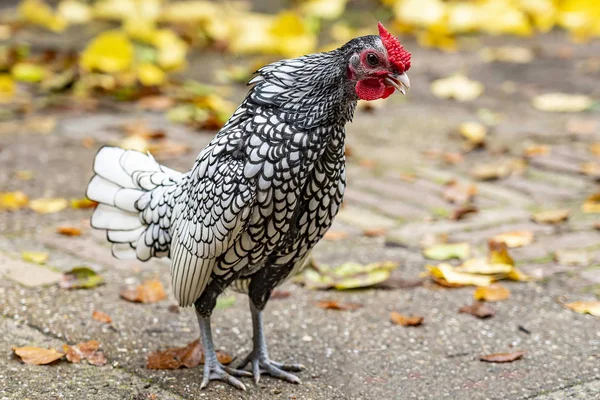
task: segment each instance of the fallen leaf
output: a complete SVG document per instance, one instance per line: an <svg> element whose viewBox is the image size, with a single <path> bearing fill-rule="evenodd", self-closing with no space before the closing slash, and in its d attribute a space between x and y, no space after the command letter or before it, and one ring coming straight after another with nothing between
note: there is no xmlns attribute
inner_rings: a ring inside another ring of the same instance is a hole
<svg viewBox="0 0 600 400"><path fill-rule="evenodd" d="M125 299L132 302L151 303L161 301L167 297L162 284L159 280L153 279L144 282L133 290L125 289L120 291L120 296Z"/></svg>
<svg viewBox="0 0 600 400"><path fill-rule="evenodd" d="M23 362L27 364L38 365L44 365L49 364L63 357L65 353L60 353L53 349L46 349L35 347L31 347L27 346L27 347L12 348L15 354L20 357Z"/></svg>
<svg viewBox="0 0 600 400"><path fill-rule="evenodd" d="M473 304L466 306L461 307L459 310L460 313L464 313L472 315L478 318L483 319L489 318L494 316L496 312L491 306L485 303L481 302L474 302Z"/></svg>
<svg viewBox="0 0 600 400"><path fill-rule="evenodd" d="M574 302L565 304L565 308L566 307L576 312L584 314L590 314L594 316L600 316L600 301L578 301Z"/></svg>
<svg viewBox="0 0 600 400"><path fill-rule="evenodd" d="M79 228L71 226L58 226L56 230L57 233L67 236L79 236L81 235L81 231Z"/></svg>
<svg viewBox="0 0 600 400"><path fill-rule="evenodd" d="M460 183L454 180L447 183L442 195L445 200L452 203L459 204L463 204L471 201L477 193L477 188L475 185L471 184Z"/></svg>
<svg viewBox="0 0 600 400"><path fill-rule="evenodd" d="M364 307L360 304L354 303L348 303L340 302L333 300L329 300L325 301L321 301L315 304L318 308L337 310L343 311L350 310L355 310Z"/></svg>
<svg viewBox="0 0 600 400"><path fill-rule="evenodd" d="M144 110L159 111L164 111L174 106L175 102L172 98L167 96L161 95L156 95L154 96L146 96L139 100L137 104L139 108Z"/></svg>
<svg viewBox="0 0 600 400"><path fill-rule="evenodd" d="M373 286L386 280L390 277L391 273L397 266L395 262L386 261L384 262L377 262L365 265L357 263L349 262L334 267L325 265L317 265L313 262L296 278L296 282L304 284L307 288L314 289L327 289L334 288L340 290L360 288Z"/></svg>
<svg viewBox="0 0 600 400"><path fill-rule="evenodd" d="M494 284L489 286L476 288L474 295L474 299L477 301L487 301L492 302L501 301L506 299L510 297L510 291L504 287L498 284Z"/></svg>
<svg viewBox="0 0 600 400"><path fill-rule="evenodd" d="M96 273L95 271L87 267L84 266L80 267L76 267L69 271L64 273L62 278L58 286L63 289L79 289L83 288L86 289L93 288L104 283L104 278Z"/></svg>
<svg viewBox="0 0 600 400"><path fill-rule="evenodd" d="M126 35L122 32L114 30L115 31L106 31L101 33L92 40L81 54L80 61L82 67L88 71L98 71L108 73L122 72L129 69L133 61L134 55L134 47Z"/></svg>
<svg viewBox="0 0 600 400"><path fill-rule="evenodd" d="M347 232L341 231L334 231L328 230L323 237L325 240L332 241L337 241L345 239L349 236Z"/></svg>
<svg viewBox="0 0 600 400"><path fill-rule="evenodd" d="M426 258L435 260L442 261L453 259L463 260L469 257L470 253L470 243L444 243L431 246L427 248L423 249L423 253Z"/></svg>
<svg viewBox="0 0 600 400"><path fill-rule="evenodd" d="M186 347L168 349L160 352L154 352L149 354L147 359L146 368L151 369L177 369L182 367L193 368L204 362L204 353L199 338L185 346ZM228 354L217 349L217 358L220 363L224 365L230 364L234 359Z"/></svg>
<svg viewBox="0 0 600 400"><path fill-rule="evenodd" d="M107 314L103 312L98 311L94 311L92 315L92 319L96 321L110 324L112 322L112 318Z"/></svg>
<svg viewBox="0 0 600 400"><path fill-rule="evenodd" d="M600 193L596 193L588 197L582 205L581 209L585 213L600 213Z"/></svg>
<svg viewBox="0 0 600 400"><path fill-rule="evenodd" d="M595 162L587 162L579 165L579 171L583 174L592 177L596 179L600 178L600 164L599 164Z"/></svg>
<svg viewBox="0 0 600 400"><path fill-rule="evenodd" d="M543 94L535 97L532 101L533 106L538 110L548 112L580 112L589 109L595 102L590 96L560 93L549 93L547 94Z"/></svg>
<svg viewBox="0 0 600 400"><path fill-rule="evenodd" d="M551 151L551 147L548 145L531 144L531 145L526 146L523 151L523 155L530 158L542 156L546 156L550 155Z"/></svg>
<svg viewBox="0 0 600 400"><path fill-rule="evenodd" d="M85 359L90 364L98 366L106 365L107 360L102 351L99 351L100 343L94 339L87 342L82 342L76 345L72 346L65 344L63 346L63 350L66 354L67 360L73 363L78 363Z"/></svg>
<svg viewBox="0 0 600 400"><path fill-rule="evenodd" d="M570 209L558 209L554 210L550 210L538 212L532 215L532 220L538 223L549 224L555 224L566 221L569 217L570 213Z"/></svg>
<svg viewBox="0 0 600 400"><path fill-rule="evenodd" d="M480 96L484 90L484 86L479 82L471 80L464 75L459 73L457 73L448 77L434 81L431 85L431 90L434 95L439 98L449 99L453 98L460 102L471 101Z"/></svg>
<svg viewBox="0 0 600 400"><path fill-rule="evenodd" d="M12 67L11 72L12 77L17 81L31 83L35 83L39 82L43 80L46 74L46 70L42 67L33 63L27 62L21 62L17 63Z"/></svg>
<svg viewBox="0 0 600 400"><path fill-rule="evenodd" d="M48 4L41 0L25 0L20 3L18 10L20 15L28 22L45 28L54 32L61 32L67 28L67 21L60 15L56 15Z"/></svg>
<svg viewBox="0 0 600 400"><path fill-rule="evenodd" d="M510 167L505 163L495 163L493 164L479 164L474 166L470 173L473 177L479 180L486 181L495 180L503 178L508 176L511 172Z"/></svg>
<svg viewBox="0 0 600 400"><path fill-rule="evenodd" d="M333 20L339 18L343 14L347 0L308 0L302 2L300 10L303 13L310 16L329 20Z"/></svg>
<svg viewBox="0 0 600 400"><path fill-rule="evenodd" d="M513 248L522 247L531 244L533 241L534 236L532 231L513 231L509 232L505 232L497 235L492 238L493 241L498 242L505 243L508 248Z"/></svg>
<svg viewBox="0 0 600 400"><path fill-rule="evenodd" d="M390 319L394 324L403 326L408 327L412 327L422 325L424 318L419 316L405 316L397 312L393 311L390 315Z"/></svg>
<svg viewBox="0 0 600 400"><path fill-rule="evenodd" d="M461 266L455 267L455 271L463 273L471 274L490 275L505 275L509 273L513 270L513 266L509 264L503 263L492 263L488 260L483 258L477 258L475 259L466 260Z"/></svg>
<svg viewBox="0 0 600 400"><path fill-rule="evenodd" d="M46 263L49 257L49 254L45 252L22 252L21 255L22 259L26 261L41 265Z"/></svg>
<svg viewBox="0 0 600 400"><path fill-rule="evenodd" d="M514 261L508 253L508 246L503 242L498 242L492 239L488 241L488 251L489 249L488 257L488 261L492 264L505 264L509 265L514 266Z"/></svg>
<svg viewBox="0 0 600 400"><path fill-rule="evenodd" d="M71 199L70 204L72 208L77 209L88 209L95 208L98 204L98 203L87 198L84 198L80 199Z"/></svg>
<svg viewBox="0 0 600 400"><path fill-rule="evenodd" d="M67 200L62 198L41 198L33 200L29 203L29 207L36 212L40 214L47 214L59 212L67 208L68 204Z"/></svg>
<svg viewBox="0 0 600 400"><path fill-rule="evenodd" d="M149 63L144 63L136 66L136 71L137 77L140 83L145 86L158 86L164 84L166 80L166 75L164 71L156 65Z"/></svg>
<svg viewBox="0 0 600 400"><path fill-rule="evenodd" d="M57 11L58 15L64 18L67 22L75 24L83 24L89 22L92 18L92 11L90 6L84 3L77 0L63 0L58 4Z"/></svg>
<svg viewBox="0 0 600 400"><path fill-rule="evenodd" d="M471 274L457 271L455 269L452 265L446 263L442 263L436 266L432 266L430 265L426 266L429 272L436 282L444 286L447 283L449 287L456 287L470 285L485 287L491 285L494 280L492 276Z"/></svg>
<svg viewBox="0 0 600 400"><path fill-rule="evenodd" d="M387 229L383 228L374 228L370 229L367 229L363 230L363 235L367 237L378 237L385 236L387 232Z"/></svg>
<svg viewBox="0 0 600 400"><path fill-rule="evenodd" d="M459 127L459 133L474 147L479 147L484 145L486 138L487 132L487 128L482 124L478 122L463 122Z"/></svg>
<svg viewBox="0 0 600 400"><path fill-rule="evenodd" d="M27 195L20 191L14 192L8 192L0 193L0 211L9 210L14 211L26 206L29 202Z"/></svg>
<svg viewBox="0 0 600 400"><path fill-rule="evenodd" d="M291 292L290 291L278 290L274 290L271 294L270 299L285 299L291 296Z"/></svg>
<svg viewBox="0 0 600 400"><path fill-rule="evenodd" d="M505 363L514 361L522 358L525 353L524 351L516 351L518 352L506 353L498 353L481 356L479 360L492 363Z"/></svg>
<svg viewBox="0 0 600 400"><path fill-rule="evenodd" d="M156 143L150 143L147 150L154 154L158 158L163 157L174 157L182 155L188 153L191 149L190 145L178 143L168 140L161 140Z"/></svg>
<svg viewBox="0 0 600 400"><path fill-rule="evenodd" d="M596 132L598 128L598 121L591 119L570 118L567 122L566 126L566 130L570 133L574 135L590 135Z"/></svg>
<svg viewBox="0 0 600 400"><path fill-rule="evenodd" d="M534 53L530 48L515 46L502 46L498 47L485 47L480 53L481 58L486 62L495 62L493 61L501 62L523 64L532 62L534 58Z"/></svg>
<svg viewBox="0 0 600 400"><path fill-rule="evenodd" d="M480 210L477 207L473 206L462 206L464 207L459 207L455 209L451 217L451 219L457 221L462 219L466 216L475 213L476 213Z"/></svg>

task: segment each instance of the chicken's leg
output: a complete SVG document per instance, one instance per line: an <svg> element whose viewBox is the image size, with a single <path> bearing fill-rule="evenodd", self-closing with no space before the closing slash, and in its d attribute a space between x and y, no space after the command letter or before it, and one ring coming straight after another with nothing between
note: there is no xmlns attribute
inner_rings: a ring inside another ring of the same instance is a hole
<svg viewBox="0 0 600 400"><path fill-rule="evenodd" d="M203 317L198 313L197 313L204 351L205 358L203 378L201 385L201 389L205 388L211 380L219 380L228 383L237 388L242 390L246 390L245 384L234 377L251 376L253 375L247 371L238 370L224 366L218 361L212 339L210 321L210 317Z"/></svg>
<svg viewBox="0 0 600 400"><path fill-rule="evenodd" d="M273 361L269 357L264 333L264 329L262 315L262 310L255 306L254 302L250 299L250 307L252 316L253 328L253 349L251 352L238 367L240 369L244 368L249 363L251 363L254 380L258 384L261 374L267 374L274 377L285 380L292 383L301 383L300 379L296 376L285 371L299 372L305 368L302 364L285 364Z"/></svg>

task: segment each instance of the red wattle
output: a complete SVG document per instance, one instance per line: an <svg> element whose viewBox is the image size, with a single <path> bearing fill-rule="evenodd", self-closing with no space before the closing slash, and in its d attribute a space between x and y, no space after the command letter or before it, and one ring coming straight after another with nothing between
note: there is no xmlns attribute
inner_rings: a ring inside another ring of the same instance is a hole
<svg viewBox="0 0 600 400"><path fill-rule="evenodd" d="M381 79L365 79L357 82L355 89L357 94L360 99L365 100L375 100L383 97L387 97L392 93L387 93L389 88L386 88ZM393 93L393 87L392 90Z"/></svg>

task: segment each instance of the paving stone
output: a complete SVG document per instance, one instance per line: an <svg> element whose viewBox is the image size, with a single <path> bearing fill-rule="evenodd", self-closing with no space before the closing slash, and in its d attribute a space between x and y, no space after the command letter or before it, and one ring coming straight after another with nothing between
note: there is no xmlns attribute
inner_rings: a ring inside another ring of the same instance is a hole
<svg viewBox="0 0 600 400"><path fill-rule="evenodd" d="M556 202L576 199L581 197L581 194L573 190L560 187L549 183L545 183L534 181L522 177L515 176L502 180L501 185L507 187L517 190L530 196L534 200L538 202Z"/></svg>
<svg viewBox="0 0 600 400"><path fill-rule="evenodd" d="M7 255L0 253L0 275L4 278L9 279L21 285L31 287L41 286L55 284L61 279L62 274L48 268L9 257Z"/></svg>
<svg viewBox="0 0 600 400"><path fill-rule="evenodd" d="M555 251L566 249L583 249L600 245L600 232L590 231L592 232L566 232L547 237L538 237L533 244L518 249L514 249L511 253L514 258L520 260L532 260L549 257L552 257Z"/></svg>
<svg viewBox="0 0 600 400"><path fill-rule="evenodd" d="M394 218L402 218L412 220L421 219L428 215L428 213L422 209L406 203L399 199L393 200L388 198L384 198L380 195L374 194L369 191L359 191L352 188L346 188L344 199L345 204L351 205L362 206L380 211L382 213Z"/></svg>
<svg viewBox="0 0 600 400"><path fill-rule="evenodd" d="M394 220L364 209L351 206L343 207L336 218L340 221L364 230L369 229L389 229L397 225L397 224Z"/></svg>

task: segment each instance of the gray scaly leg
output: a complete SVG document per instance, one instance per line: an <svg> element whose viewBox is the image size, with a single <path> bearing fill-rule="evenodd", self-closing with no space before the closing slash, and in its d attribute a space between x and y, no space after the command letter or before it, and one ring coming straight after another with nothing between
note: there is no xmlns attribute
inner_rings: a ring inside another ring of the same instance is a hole
<svg viewBox="0 0 600 400"><path fill-rule="evenodd" d="M285 371L297 372L306 368L301 364L285 364L273 361L269 359L263 326L262 311L257 308L251 300L250 306L253 324L253 349L251 352L237 368L242 369L249 363L251 363L254 379L258 385L261 374L266 374L293 383L301 383L300 379L296 376Z"/></svg>
<svg viewBox="0 0 600 400"><path fill-rule="evenodd" d="M219 380L227 383L237 388L245 391L246 389L245 385L234 377L252 376L252 374L247 371L238 370L224 366L218 361L212 338L210 322L210 317L202 317L197 313L204 351L205 359L203 377L201 385L201 389L206 388L211 380Z"/></svg>

